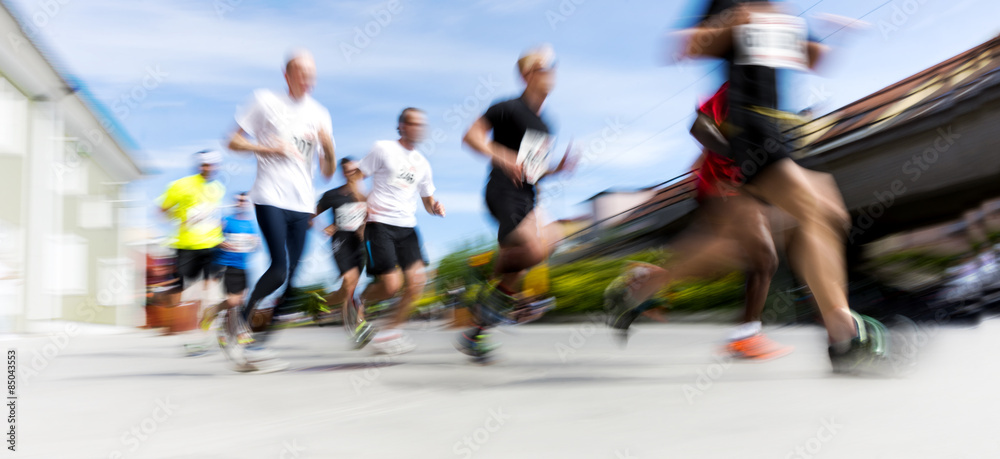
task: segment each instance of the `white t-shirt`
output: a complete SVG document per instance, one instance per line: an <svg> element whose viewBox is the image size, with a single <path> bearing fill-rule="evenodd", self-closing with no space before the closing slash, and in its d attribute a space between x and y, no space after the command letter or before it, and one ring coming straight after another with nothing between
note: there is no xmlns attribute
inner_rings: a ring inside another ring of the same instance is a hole
<svg viewBox="0 0 1000 459"><path fill-rule="evenodd" d="M418 150L407 150L397 141L377 141L367 156L359 161L358 166L363 175L373 178L373 185L367 200L368 210L368 221L382 223L402 227L415 227L417 223L416 217L417 201L416 196L418 192L420 197L431 197L435 191L430 164Z"/></svg>
<svg viewBox="0 0 1000 459"><path fill-rule="evenodd" d="M240 127L262 145L276 147L282 139L298 147L302 160L290 157L257 155L257 176L248 196L257 204L268 205L292 211L311 213L315 210L312 167L317 156L322 153L322 146L317 133L322 129L332 136L332 123L329 111L308 95L297 101L286 94L277 94L268 90L257 90L249 103L237 110L236 121Z"/></svg>

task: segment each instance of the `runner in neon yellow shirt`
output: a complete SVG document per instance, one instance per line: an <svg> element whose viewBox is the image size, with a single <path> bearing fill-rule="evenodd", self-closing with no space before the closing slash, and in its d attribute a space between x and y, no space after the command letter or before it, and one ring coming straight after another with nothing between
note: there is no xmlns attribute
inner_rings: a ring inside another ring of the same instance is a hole
<svg viewBox="0 0 1000 459"><path fill-rule="evenodd" d="M225 186L214 180L207 180L203 172L173 181L161 199L162 210L172 219L179 220L180 224L175 242L172 244L174 248L184 250L198 250L216 247L224 241L219 205L225 193ZM207 166L213 169L209 174L214 173L214 164ZM204 164L201 169L207 169Z"/></svg>
<svg viewBox="0 0 1000 459"><path fill-rule="evenodd" d="M223 156L217 151L203 151L196 154L199 165L199 173L172 182L165 193L160 199L160 208L169 219L179 221L178 235L172 245L177 251L177 270L180 281L180 291L171 294L171 304L181 304L183 291L204 278L204 288L199 298L206 300L218 269L216 258L218 247L225 240L222 227L220 204L226 188L212 177ZM208 346L203 343L193 343L185 345L188 355L192 356L206 354Z"/></svg>

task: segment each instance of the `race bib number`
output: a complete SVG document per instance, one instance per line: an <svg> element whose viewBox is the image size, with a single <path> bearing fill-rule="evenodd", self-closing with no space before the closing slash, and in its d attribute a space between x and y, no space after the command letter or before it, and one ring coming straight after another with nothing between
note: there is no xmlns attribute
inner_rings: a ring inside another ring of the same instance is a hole
<svg viewBox="0 0 1000 459"><path fill-rule="evenodd" d="M253 234L243 233L226 233L225 235L226 241L230 247L230 252L241 253L247 253L252 252L256 244L256 238Z"/></svg>
<svg viewBox="0 0 1000 459"><path fill-rule="evenodd" d="M551 137L547 134L533 130L527 130L521 141L516 163L521 166L524 173L524 180L528 183L533 185L548 171L549 159L549 154L551 147Z"/></svg>
<svg viewBox="0 0 1000 459"><path fill-rule="evenodd" d="M366 204L362 202L344 204L335 210L335 216L338 230L350 232L357 231L364 222L367 214Z"/></svg>
<svg viewBox="0 0 1000 459"><path fill-rule="evenodd" d="M409 163L405 163L400 167L398 168L396 172L391 178L389 182L391 186L405 190L409 190L415 185L416 179L416 168Z"/></svg>
<svg viewBox="0 0 1000 459"><path fill-rule="evenodd" d="M191 231L198 233L207 233L221 226L221 213L217 206L210 204L198 204L191 207L187 212L187 224Z"/></svg>
<svg viewBox="0 0 1000 459"><path fill-rule="evenodd" d="M774 13L753 13L749 24L734 27L734 44L735 52L734 63L738 65L750 65L806 71L809 67L807 30L805 20L799 17Z"/></svg>
<svg viewBox="0 0 1000 459"><path fill-rule="evenodd" d="M307 164L311 164L311 160L315 147L315 142L311 140L302 138L298 136L293 136L293 142L297 149L301 153L302 157L306 159Z"/></svg>

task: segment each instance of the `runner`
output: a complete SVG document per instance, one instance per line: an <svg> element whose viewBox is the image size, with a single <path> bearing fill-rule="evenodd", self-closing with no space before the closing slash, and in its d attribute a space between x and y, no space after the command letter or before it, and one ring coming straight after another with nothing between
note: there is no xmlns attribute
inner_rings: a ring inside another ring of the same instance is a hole
<svg viewBox="0 0 1000 459"><path fill-rule="evenodd" d="M500 279L496 285L484 284L472 313L476 326L459 336L457 344L458 349L478 360L488 360L487 354L496 347L488 343L487 330L501 322L518 303L515 297L520 291L518 284L526 271L548 259L559 236L554 225L541 226L535 209L537 194L535 185L543 176L570 169L568 150L555 170L548 170L548 155L552 141L549 125L541 117L543 104L554 86L555 70L555 55L550 47L542 46L528 51L519 58L517 66L526 87L520 97L495 104L469 128L462 141L474 151L490 159L492 166L485 192L485 198L488 209L499 225L498 238L499 248L494 272Z"/></svg>
<svg viewBox="0 0 1000 459"><path fill-rule="evenodd" d="M213 279L217 268L214 263L217 247L224 241L221 223L219 205L225 192L225 187L213 178L222 155L215 151L204 150L196 153L200 173L173 181L159 200L161 211L169 218L180 223L173 246L177 253L177 274L180 288L168 296L170 304L176 306L181 304L183 294L199 280L203 280L203 291L190 304L196 304L199 309L204 308L214 284ZM201 339L200 342L184 344L186 355L191 356L204 355L209 347Z"/></svg>
<svg viewBox="0 0 1000 459"><path fill-rule="evenodd" d="M340 289L326 297L328 305L342 304L342 316L345 326L352 335L354 347L358 350L368 344L374 333L374 327L364 319L364 311L356 309L354 302L355 291L366 263L366 253L363 235L367 213L366 199L361 189L363 178L356 162L350 158L343 158L339 164L346 183L340 187L328 191L321 196L316 208L316 216L332 208L333 223L324 229L324 233L331 237L331 245L334 259L342 280Z"/></svg>
<svg viewBox="0 0 1000 459"><path fill-rule="evenodd" d="M246 273L249 256L261 245L251 214L253 206L246 192L236 194L236 212L224 219L223 226L225 241L220 247L216 263L220 266L227 299L213 308L212 314L206 314L206 319L220 313L225 315L225 325L218 336L220 347L224 350L228 350L228 336L236 336L238 343L247 344L252 341L251 336L240 329L238 309L244 302L247 288ZM208 330L212 323L210 319L202 321L202 328Z"/></svg>
<svg viewBox="0 0 1000 459"><path fill-rule="evenodd" d="M249 196L255 202L257 220L271 259L270 265L257 282L241 312L241 329L248 328L246 322L262 300L286 284L286 295L301 257L314 209L313 166L318 156L321 173L329 180L336 167L331 117L327 110L310 96L315 82L316 69L313 57L306 51L295 52L286 62L284 73L289 92L281 94L258 89L249 103L236 113L238 127L231 137L228 147L235 152L253 153L257 160L257 174ZM240 371L260 369L237 362ZM277 365L267 364L255 366L273 368ZM271 360L259 355L264 361Z"/></svg>
<svg viewBox="0 0 1000 459"><path fill-rule="evenodd" d="M846 292L846 270L844 243L848 221L846 212L839 200L826 197L801 166L792 161L779 127L776 69L782 67L805 69L814 67L824 48L817 42L807 41L804 23L794 16L783 14L767 1L716 0L712 2L699 25L688 31L686 54L696 57L722 57L728 62L729 100L728 121L731 127L727 134L731 155L744 177L742 191L782 209L798 222L793 244L788 247L788 254L793 268L806 282L815 297L829 336L829 354L834 372L860 372L886 361L886 328L876 320L854 313L849 307ZM627 291L627 295L608 305L612 313L611 326L627 330L640 305L670 280L672 273L664 270L652 273Z"/></svg>
<svg viewBox="0 0 1000 459"><path fill-rule="evenodd" d="M377 279L368 285L356 301L356 309L364 312L365 306L392 298L406 284L395 314L374 337L372 344L379 353L396 354L412 351L416 346L399 328L412 312L413 303L421 294L426 282L424 271L426 263L423 257L419 235L416 229L416 195L420 196L425 210L432 215L445 217L445 207L433 197L435 191L430 164L415 147L424 139L426 117L423 111L411 107L403 110L398 119L399 141L377 141L369 154L358 162L358 169L364 176L372 178L372 187L367 200L368 214L364 231L366 248L368 253L368 273Z"/></svg>
<svg viewBox="0 0 1000 459"><path fill-rule="evenodd" d="M725 350L733 357L747 359L773 359L791 352L791 347L779 345L763 335L761 318L771 281L777 268L778 258L771 232L768 207L759 201L740 192L741 173L731 160L708 147L728 153L724 138L720 141L718 135L726 117L728 84L726 84L698 109L698 118L691 132L705 147L694 167L696 179L696 198L699 205L693 225L673 243L674 253L665 268L644 264L633 264L626 269L625 275L609 287L607 294L612 303L615 296L627 292L623 287L634 282L635 274L648 275L668 270L672 272L671 280L709 276L734 268L743 269L746 281L745 311L742 323L730 332ZM619 330L621 339L627 341L628 328Z"/></svg>

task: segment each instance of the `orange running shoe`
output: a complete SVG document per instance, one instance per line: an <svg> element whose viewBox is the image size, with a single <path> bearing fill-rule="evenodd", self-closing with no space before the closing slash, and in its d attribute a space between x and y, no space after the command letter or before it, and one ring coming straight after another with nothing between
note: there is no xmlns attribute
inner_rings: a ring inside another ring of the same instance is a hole
<svg viewBox="0 0 1000 459"><path fill-rule="evenodd" d="M762 333L758 333L747 338L731 341L726 346L726 351L734 358L753 360L769 360L781 357L791 353L794 347L782 345L771 340Z"/></svg>

